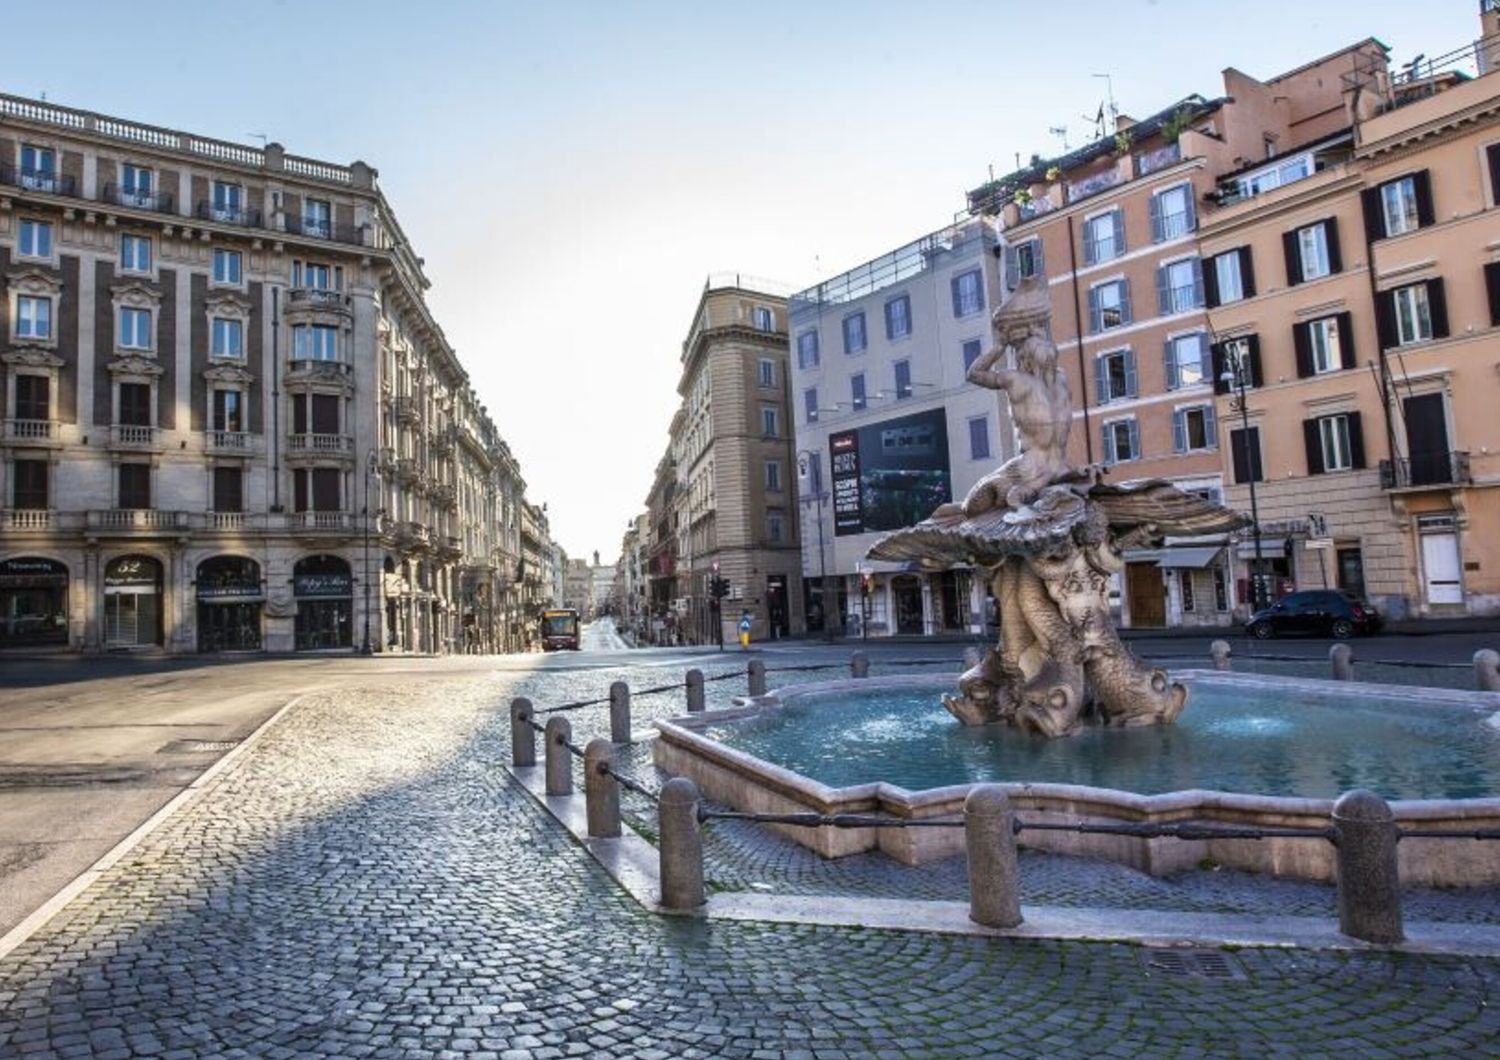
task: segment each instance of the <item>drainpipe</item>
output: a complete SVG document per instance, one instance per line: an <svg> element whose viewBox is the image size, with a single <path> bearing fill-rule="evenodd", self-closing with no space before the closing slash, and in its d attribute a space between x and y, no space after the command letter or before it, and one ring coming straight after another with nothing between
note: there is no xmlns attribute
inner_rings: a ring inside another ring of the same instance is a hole
<svg viewBox="0 0 1500 1060"><path fill-rule="evenodd" d="M1083 348L1083 335L1075 236L1073 224L1074 218L1070 215L1067 220L1067 225L1070 259L1070 276L1077 341L1078 381L1084 424L1084 432L1086 451L1086 462L1091 466L1094 462L1092 444L1092 432L1086 378L1086 361Z"/></svg>
<svg viewBox="0 0 1500 1060"><path fill-rule="evenodd" d="M271 286L273 326L272 343L273 358L272 369L272 427L271 438L272 454L273 512L281 512L279 462L279 454L281 438L279 426L279 287Z"/></svg>

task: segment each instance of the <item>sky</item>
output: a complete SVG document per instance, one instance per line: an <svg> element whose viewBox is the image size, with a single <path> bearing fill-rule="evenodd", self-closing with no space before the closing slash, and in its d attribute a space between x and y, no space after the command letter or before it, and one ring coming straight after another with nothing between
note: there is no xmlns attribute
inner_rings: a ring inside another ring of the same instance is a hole
<svg viewBox="0 0 1500 1060"><path fill-rule="evenodd" d="M7 47L0 59L0 90L249 144L264 136L298 155L371 164L432 282L428 302L521 466L532 503L547 503L553 537L574 557L615 558L628 523L641 511L676 408L681 348L708 273L730 271L808 287L953 221L968 189L1038 153L1079 146L1109 91L1122 113L1143 117L1191 93L1219 96L1225 66L1265 79L1372 35L1390 46L1394 64L1463 47L1478 35L1478 0L1256 0L1073 0L1072 4L810 0L746 4L643 2L262 2L226 6L159 0L148 6L73 0L62 27L57 4L6 4Z"/></svg>

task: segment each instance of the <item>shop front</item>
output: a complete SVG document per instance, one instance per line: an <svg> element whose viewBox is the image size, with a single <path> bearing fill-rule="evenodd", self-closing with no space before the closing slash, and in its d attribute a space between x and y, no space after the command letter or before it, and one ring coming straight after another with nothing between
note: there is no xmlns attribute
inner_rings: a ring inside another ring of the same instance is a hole
<svg viewBox="0 0 1500 1060"><path fill-rule="evenodd" d="M259 651L262 647L262 613L264 594L260 565L252 559L236 556L216 556L199 563L196 576L198 650L202 652Z"/></svg>
<svg viewBox="0 0 1500 1060"><path fill-rule="evenodd" d="M295 647L298 651L345 649L353 647L353 585L351 569L346 561L336 556L323 554L305 557L296 563L293 570L293 594L296 602Z"/></svg>
<svg viewBox="0 0 1500 1060"><path fill-rule="evenodd" d="M41 557L17 557L0 562L0 648L57 645L67 645L69 640L67 607L69 579L67 566L59 562Z"/></svg>
<svg viewBox="0 0 1500 1060"><path fill-rule="evenodd" d="M131 555L116 558L107 564L104 571L104 647L109 651L162 645L163 641L163 567L159 561L149 556Z"/></svg>

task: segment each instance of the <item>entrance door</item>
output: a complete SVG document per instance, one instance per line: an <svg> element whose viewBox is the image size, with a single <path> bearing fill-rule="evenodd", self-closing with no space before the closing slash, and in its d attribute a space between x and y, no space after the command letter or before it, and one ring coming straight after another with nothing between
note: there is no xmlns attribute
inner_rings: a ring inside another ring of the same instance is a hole
<svg viewBox="0 0 1500 1060"><path fill-rule="evenodd" d="M1362 598L1364 597L1364 583L1362 553L1359 548L1339 548L1337 554L1338 569L1337 574L1339 588Z"/></svg>
<svg viewBox="0 0 1500 1060"><path fill-rule="evenodd" d="M920 580L915 575L900 575L892 579L892 590L895 606L896 632L900 634L923 634L923 612L921 586Z"/></svg>
<svg viewBox="0 0 1500 1060"><path fill-rule="evenodd" d="M772 575L767 577L767 603L770 634L772 639L778 639L786 636L788 631L787 620L787 602L786 575Z"/></svg>
<svg viewBox="0 0 1500 1060"><path fill-rule="evenodd" d="M1163 627L1166 619L1165 588L1160 568L1153 563L1127 563L1126 568L1126 588L1132 627Z"/></svg>
<svg viewBox="0 0 1500 1060"><path fill-rule="evenodd" d="M1434 605L1454 605L1463 603L1460 554L1456 532L1424 533L1420 535L1426 598L1428 603Z"/></svg>
<svg viewBox="0 0 1500 1060"><path fill-rule="evenodd" d="M1442 394L1430 394L1405 398L1403 406L1411 468L1410 484L1415 485L1448 483L1452 479L1444 402Z"/></svg>
<svg viewBox="0 0 1500 1060"><path fill-rule="evenodd" d="M967 616L967 594L960 591L960 574L955 571L946 571L939 574L940 623L943 630L956 631L965 629Z"/></svg>

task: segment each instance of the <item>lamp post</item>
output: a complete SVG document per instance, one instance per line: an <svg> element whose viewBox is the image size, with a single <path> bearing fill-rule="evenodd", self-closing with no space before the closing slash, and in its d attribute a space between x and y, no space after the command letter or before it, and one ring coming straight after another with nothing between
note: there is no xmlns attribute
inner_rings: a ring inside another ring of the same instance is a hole
<svg viewBox="0 0 1500 1060"><path fill-rule="evenodd" d="M371 596L371 584L373 580L370 565L370 531L371 527L370 488L370 475L378 473L376 469L381 455L379 450L371 448L366 455L366 463L364 479L364 506L363 551L364 585L363 590L363 631L361 653L367 655L374 654L370 636Z"/></svg>
<svg viewBox="0 0 1500 1060"><path fill-rule="evenodd" d="M836 606L830 609L826 565L826 555L823 520L823 504L826 493L820 488L809 494L804 494L801 498L804 504L810 499L815 500L817 507L820 601L822 608L822 631L824 641L829 642L833 640L833 627L829 614L836 611ZM797 454L799 465L799 477L804 480L810 479L814 461L818 459L818 454L805 450L800 450Z"/></svg>
<svg viewBox="0 0 1500 1060"><path fill-rule="evenodd" d="M1265 604L1261 531L1258 515L1257 492L1256 488L1257 470L1252 461L1259 453L1251 451L1246 390L1252 383L1248 346L1242 339L1223 343L1226 367L1219 379L1234 389L1234 393L1229 402L1231 409L1240 413L1242 424L1242 436L1250 499L1254 553L1251 582L1252 611L1260 611Z"/></svg>

